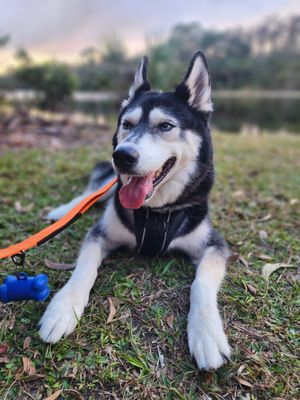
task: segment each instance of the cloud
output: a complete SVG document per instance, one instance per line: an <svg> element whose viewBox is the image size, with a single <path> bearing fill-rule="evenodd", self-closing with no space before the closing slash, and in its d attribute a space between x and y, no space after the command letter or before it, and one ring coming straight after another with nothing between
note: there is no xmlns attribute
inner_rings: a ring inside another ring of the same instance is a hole
<svg viewBox="0 0 300 400"><path fill-rule="evenodd" d="M81 51L84 47L101 43L106 33L116 33L120 35L132 51L138 51L142 48L145 35L151 35L165 36L175 23L197 21L205 27L220 29L238 26L245 26L257 22L266 16L273 13L290 13L295 9L299 11L299 0L274 0L270 1L256 0L154 0L120 0L116 1L102 0L50 0L46 1L34 0L0 0L0 32L8 32L11 36L10 49L23 46L34 54L42 54L69 60Z"/></svg>

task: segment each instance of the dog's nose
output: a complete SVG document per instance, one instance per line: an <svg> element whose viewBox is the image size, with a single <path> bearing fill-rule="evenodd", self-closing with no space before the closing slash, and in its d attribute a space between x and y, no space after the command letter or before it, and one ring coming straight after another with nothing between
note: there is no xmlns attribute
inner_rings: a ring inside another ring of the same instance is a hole
<svg viewBox="0 0 300 400"><path fill-rule="evenodd" d="M125 172L128 171L138 163L139 155L138 151L132 146L126 145L118 147L114 152L113 155L114 164L115 162L116 167Z"/></svg>

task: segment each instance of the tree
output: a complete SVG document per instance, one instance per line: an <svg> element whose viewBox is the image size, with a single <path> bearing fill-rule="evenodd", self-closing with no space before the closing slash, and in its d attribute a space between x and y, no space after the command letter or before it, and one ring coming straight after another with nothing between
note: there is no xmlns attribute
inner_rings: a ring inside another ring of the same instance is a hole
<svg viewBox="0 0 300 400"><path fill-rule="evenodd" d="M15 59L21 64L28 64L32 62L31 58L28 52L25 48L21 47L19 47L16 51L14 57L15 55Z"/></svg>
<svg viewBox="0 0 300 400"><path fill-rule="evenodd" d="M67 65L55 62L49 62L44 64L36 65L29 64L20 66L15 73L16 78L21 85L21 86L35 90L40 94L42 103L48 108L54 109L63 102L70 98L77 84L76 78Z"/></svg>
<svg viewBox="0 0 300 400"><path fill-rule="evenodd" d="M107 35L104 39L104 42L101 50L100 51L102 62L107 64L109 63L114 65L119 64L125 62L126 58L126 49L124 44L122 40L118 35L114 34L109 34L111 35Z"/></svg>
<svg viewBox="0 0 300 400"><path fill-rule="evenodd" d="M100 53L98 48L96 47L90 46L83 49L80 54L84 64L93 65L98 64L100 60Z"/></svg>
<svg viewBox="0 0 300 400"><path fill-rule="evenodd" d="M1 47L5 46L8 42L10 38L8 34L1 34L0 37L0 47Z"/></svg>

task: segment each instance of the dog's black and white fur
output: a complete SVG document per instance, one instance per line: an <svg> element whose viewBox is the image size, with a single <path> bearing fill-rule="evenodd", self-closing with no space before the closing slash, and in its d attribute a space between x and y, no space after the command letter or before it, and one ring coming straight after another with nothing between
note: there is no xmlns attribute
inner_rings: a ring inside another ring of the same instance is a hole
<svg viewBox="0 0 300 400"><path fill-rule="evenodd" d="M90 291L97 277L97 270L103 260L109 253L122 246L137 250L142 254L153 256L177 250L188 255L197 268L195 279L191 286L190 307L188 318L188 340L190 352L195 358L199 368L204 369L219 368L230 356L230 351L217 304L217 293L224 276L226 260L229 254L225 243L211 225L208 209L208 198L214 179L212 148L209 125L209 119L212 109L210 80L205 57L197 50L191 61L184 79L173 92L152 91L146 77L147 63L146 56L140 63L130 90L128 99L123 102L113 143L113 167L119 178L114 196L109 202L101 219L88 233L81 249L74 272L64 287L54 296L40 322L40 336L45 342L55 343L64 335L69 335L74 329L88 302ZM141 207L137 209L125 208L120 200L120 189L135 178L138 182L148 176L154 186L147 195ZM57 219L63 215L89 192L110 178L114 173L110 165L103 163L96 168L87 192L66 205L62 206L50 213L50 218Z"/></svg>

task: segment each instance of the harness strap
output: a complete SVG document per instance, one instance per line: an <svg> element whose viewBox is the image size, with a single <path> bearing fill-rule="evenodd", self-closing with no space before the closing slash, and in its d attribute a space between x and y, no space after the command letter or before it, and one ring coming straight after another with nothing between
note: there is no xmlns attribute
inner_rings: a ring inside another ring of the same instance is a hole
<svg viewBox="0 0 300 400"><path fill-rule="evenodd" d="M72 224L106 193L115 185L117 181L117 177L115 177L106 185L84 199L64 216L60 219L51 225L45 228L39 232L31 236L23 241L16 244L0 250L0 259L2 259L16 255L24 252L29 249L40 245L46 242L52 238Z"/></svg>
<svg viewBox="0 0 300 400"><path fill-rule="evenodd" d="M138 253L143 256L154 257L163 254L167 249L171 241L176 237L186 217L186 214L184 210L173 211L169 211L165 213L156 212L148 208L142 208L134 210L134 216L135 232L137 243Z"/></svg>

